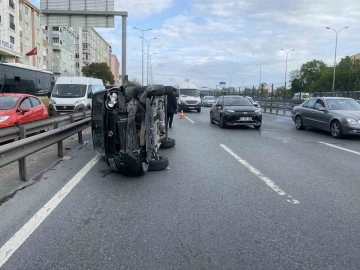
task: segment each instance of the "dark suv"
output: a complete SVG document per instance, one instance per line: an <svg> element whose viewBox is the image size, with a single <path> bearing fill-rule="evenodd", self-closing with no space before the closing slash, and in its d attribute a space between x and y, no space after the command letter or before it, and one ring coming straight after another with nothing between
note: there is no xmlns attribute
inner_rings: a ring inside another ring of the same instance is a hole
<svg viewBox="0 0 360 270"><path fill-rule="evenodd" d="M219 96L216 100L214 105L210 112L210 123L219 122L221 129L227 126L248 125L254 126L255 129L260 129L262 122L262 114L258 104L251 102L248 98L241 96Z"/></svg>
<svg viewBox="0 0 360 270"><path fill-rule="evenodd" d="M156 85L152 85L147 87L133 86L127 86L115 87L94 93L92 101L92 133L94 149L106 158L109 166L113 169L126 174L142 175L149 170L160 170L168 168L168 158L159 155L158 150L162 145L165 148L169 148L175 145L175 140L167 138L165 125L164 106L166 101L163 97L172 92L174 88L169 86Z"/></svg>

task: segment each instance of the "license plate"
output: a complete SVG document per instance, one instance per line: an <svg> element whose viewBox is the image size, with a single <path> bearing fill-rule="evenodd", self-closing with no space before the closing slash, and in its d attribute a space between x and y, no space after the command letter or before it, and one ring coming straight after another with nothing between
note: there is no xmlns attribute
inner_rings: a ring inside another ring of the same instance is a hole
<svg viewBox="0 0 360 270"><path fill-rule="evenodd" d="M240 117L239 120L242 121L248 121L252 120L252 117Z"/></svg>

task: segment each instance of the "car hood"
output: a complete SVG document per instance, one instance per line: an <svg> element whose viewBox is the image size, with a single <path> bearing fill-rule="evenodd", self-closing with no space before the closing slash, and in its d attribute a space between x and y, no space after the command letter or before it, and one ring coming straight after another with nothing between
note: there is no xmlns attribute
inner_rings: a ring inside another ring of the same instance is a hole
<svg viewBox="0 0 360 270"><path fill-rule="evenodd" d="M14 110L14 109L10 110L0 110L0 116L9 116L15 113Z"/></svg>
<svg viewBox="0 0 360 270"><path fill-rule="evenodd" d="M333 111L334 114L341 116L345 118L349 118L349 117L353 118L357 120L360 120L360 111L344 111L336 110L338 111Z"/></svg>
<svg viewBox="0 0 360 270"><path fill-rule="evenodd" d="M180 96L180 100L187 101L193 100L197 100L197 101L201 98L199 97L191 96L187 96L183 95L185 96Z"/></svg>
<svg viewBox="0 0 360 270"><path fill-rule="evenodd" d="M232 110L238 112L254 112L259 109L253 106L224 106L224 109L227 110Z"/></svg>

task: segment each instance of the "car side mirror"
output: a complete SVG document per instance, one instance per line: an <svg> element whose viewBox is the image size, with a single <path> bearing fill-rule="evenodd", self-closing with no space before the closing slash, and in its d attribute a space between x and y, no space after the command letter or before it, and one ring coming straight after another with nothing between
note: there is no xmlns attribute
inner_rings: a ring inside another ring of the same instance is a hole
<svg viewBox="0 0 360 270"><path fill-rule="evenodd" d="M47 96L50 100L51 97L51 91L48 91Z"/></svg>
<svg viewBox="0 0 360 270"><path fill-rule="evenodd" d="M259 104L256 103L252 104L256 107L259 107Z"/></svg>
<svg viewBox="0 0 360 270"><path fill-rule="evenodd" d="M26 113L30 111L30 109L26 107L25 107L21 109L21 113L24 115Z"/></svg>
<svg viewBox="0 0 360 270"><path fill-rule="evenodd" d="M93 95L92 91L91 93L90 91L87 96L88 99L92 99Z"/></svg>

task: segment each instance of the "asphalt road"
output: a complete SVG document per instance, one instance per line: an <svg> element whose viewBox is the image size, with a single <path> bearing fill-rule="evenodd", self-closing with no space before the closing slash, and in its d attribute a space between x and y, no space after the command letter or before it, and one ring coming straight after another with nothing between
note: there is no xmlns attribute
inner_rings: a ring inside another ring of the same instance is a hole
<svg viewBox="0 0 360 270"><path fill-rule="evenodd" d="M289 117L264 116L264 122L260 131L245 127L223 129L209 123L209 110L205 109L200 113L185 113L187 119L179 120L177 115L170 136L176 139L176 148L161 151L170 159L169 169L158 172L149 172L145 177L131 178L110 171L103 159L89 164L96 155L90 145L74 151L64 160L50 170L44 172L39 182L21 191L0 207L0 232L0 266L2 258L4 263L2 269L360 269L360 179L359 174L360 138L348 138L344 140L335 140L325 133L312 130L297 131ZM18 241L7 241L14 235ZM35 221L22 227L29 220ZM62 188L62 194L56 194Z"/></svg>

